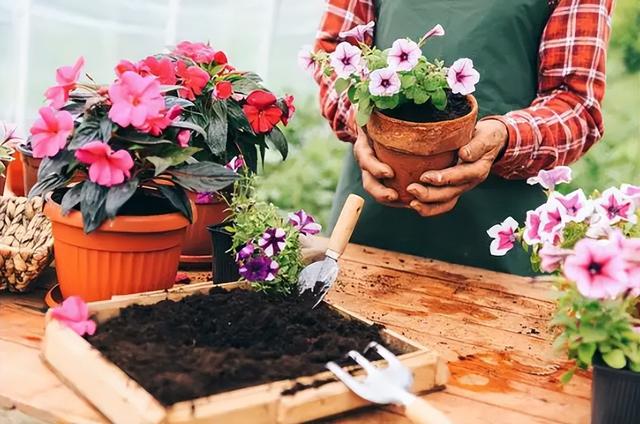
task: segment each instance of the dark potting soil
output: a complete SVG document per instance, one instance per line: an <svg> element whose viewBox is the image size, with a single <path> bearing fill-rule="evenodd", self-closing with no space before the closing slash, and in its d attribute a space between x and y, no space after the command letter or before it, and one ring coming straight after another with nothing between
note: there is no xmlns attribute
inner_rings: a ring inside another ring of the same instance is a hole
<svg viewBox="0 0 640 424"><path fill-rule="evenodd" d="M158 215L178 212L178 210L166 199L152 189L137 190L132 197L118 210L118 215L139 216ZM69 190L67 187L53 191L52 198L56 203L60 204L64 195ZM72 209L80 211L80 203Z"/></svg>
<svg viewBox="0 0 640 424"><path fill-rule="evenodd" d="M381 326L369 326L361 322L347 319L323 304L311 310L313 299L295 296L285 297L270 297L259 293L243 290L226 291L215 287L208 295L194 295L177 302L165 300L154 305L126 307L119 316L99 325L97 334L87 339L110 360L122 369L162 403L166 405L227 391L280 380L312 375L324 371L326 362L333 361L354 364L345 359L346 352L353 349L362 351L370 341L382 342L380 334ZM294 386L285 393L292 394L303 388Z"/></svg>
<svg viewBox="0 0 640 424"><path fill-rule="evenodd" d="M447 96L447 105L445 109L441 111L435 108L430 100L420 106L413 103L406 103L394 109L381 111L386 115L394 118L412 122L437 122L450 120L464 116L471 112L471 106L468 102L465 96L458 94L453 94L450 90L446 90Z"/></svg>

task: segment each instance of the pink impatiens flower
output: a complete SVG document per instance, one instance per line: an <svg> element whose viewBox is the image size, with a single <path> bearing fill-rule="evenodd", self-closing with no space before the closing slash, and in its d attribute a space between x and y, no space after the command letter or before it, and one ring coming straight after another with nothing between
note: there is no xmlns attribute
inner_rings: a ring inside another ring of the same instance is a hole
<svg viewBox="0 0 640 424"><path fill-rule="evenodd" d="M638 220L635 214L635 204L633 200L627 196L625 196L618 188L612 187L603 192L600 198L595 201L596 211L610 224L614 224L623 221L634 223Z"/></svg>
<svg viewBox="0 0 640 424"><path fill-rule="evenodd" d="M307 235L311 235L318 234L322 228L320 224L316 222L314 218L302 209L294 213L289 213L289 223L295 228L302 234Z"/></svg>
<svg viewBox="0 0 640 424"><path fill-rule="evenodd" d="M354 46L347 42L341 42L336 48L334 52L330 54L330 63L339 78L345 78L351 75L358 72L361 66L362 57L361 55L361 51L358 47Z"/></svg>
<svg viewBox="0 0 640 424"><path fill-rule="evenodd" d="M453 93L458 93L462 95L467 95L473 93L475 90L475 84L479 83L480 75L477 70L474 69L472 60L468 58L462 58L455 61L449 69L447 73L447 82Z"/></svg>
<svg viewBox="0 0 640 424"><path fill-rule="evenodd" d="M65 325L80 336L87 334L92 336L96 330L96 323L89 318L89 312L87 304L78 296L70 296L62 302L62 304L56 307L51 310L51 317Z"/></svg>
<svg viewBox="0 0 640 424"><path fill-rule="evenodd" d="M578 189L566 195L563 195L557 192L553 192L550 198L558 202L562 206L564 214L565 221L582 222L589 217L590 217L593 211L593 206L590 200L586 196L582 189Z"/></svg>
<svg viewBox="0 0 640 424"><path fill-rule="evenodd" d="M198 66L188 66L183 62L178 62L176 74L180 79L180 84L184 87L178 90L178 92L181 97L191 100L195 100L195 95L200 95L210 78L209 74Z"/></svg>
<svg viewBox="0 0 640 424"><path fill-rule="evenodd" d="M307 72L311 73L315 71L316 67L316 63L313 52L313 48L309 45L305 45L300 50L297 55L297 61L300 68Z"/></svg>
<svg viewBox="0 0 640 424"><path fill-rule="evenodd" d="M189 142L191 138L191 131L186 129L182 129L184 130L180 130L177 136L177 140L180 147L185 148L189 146Z"/></svg>
<svg viewBox="0 0 640 424"><path fill-rule="evenodd" d="M394 41L391 48L388 53L387 64L398 71L409 71L416 66L422 54L419 46L413 41L406 39L399 39Z"/></svg>
<svg viewBox="0 0 640 424"><path fill-rule="evenodd" d="M56 74L56 79L57 85L47 89L44 96L51 101L51 106L56 109L62 108L69 99L69 92L75 88L76 83L80 76L82 67L84 66L84 59L81 55L76 61L74 65L70 66L64 66L57 69Z"/></svg>
<svg viewBox="0 0 640 424"><path fill-rule="evenodd" d="M175 85L176 83L175 65L173 61L165 57L159 59L153 56L150 56L141 61L141 65L144 69L142 75L155 75L160 83L166 85Z"/></svg>
<svg viewBox="0 0 640 424"><path fill-rule="evenodd" d="M103 186L110 187L124 182L126 178L130 178L130 171L134 164L133 160L128 151L124 150L113 151L109 145L97 140L88 143L76 150L75 157L81 162L89 165L89 178L93 182Z"/></svg>
<svg viewBox="0 0 640 424"><path fill-rule="evenodd" d="M49 106L38 109L39 117L30 129L33 156L37 158L52 157L65 147L67 140L72 133L74 128L73 117L68 111L59 111Z"/></svg>
<svg viewBox="0 0 640 424"><path fill-rule="evenodd" d="M391 96L399 92L401 87L401 82L399 76L393 68L388 67L386 68L380 69L370 72L369 91L373 96Z"/></svg>
<svg viewBox="0 0 640 424"><path fill-rule="evenodd" d="M342 39L346 39L350 37L354 38L356 42L360 43L365 41L366 37L370 37L373 36L373 32L376 22L372 21L363 25L359 25L347 31L340 32L338 36Z"/></svg>
<svg viewBox="0 0 640 424"><path fill-rule="evenodd" d="M245 166L245 161L243 155L237 155L239 156L234 156L225 166L226 168L231 170L235 172L237 172L242 168Z"/></svg>
<svg viewBox="0 0 640 424"><path fill-rule="evenodd" d="M109 87L109 94L112 104L109 114L109 118L121 126L126 127L130 125L139 128L143 127L147 119L155 117L165 108L165 103L160 91L160 85L156 77L152 76L143 77L135 72L127 71L121 75L120 79Z"/></svg>
<svg viewBox="0 0 640 424"><path fill-rule="evenodd" d="M564 265L564 274L566 278L576 283L578 291L585 297L596 299L614 298L626 290L628 283L628 277L625 271L625 262L621 254L620 248L613 242L605 240L582 239L575 246L575 252L566 259Z"/></svg>
<svg viewBox="0 0 640 424"><path fill-rule="evenodd" d="M573 254L573 250L557 247L551 244L544 244L538 253L541 261L540 266L541 271L548 273L554 272L559 269L564 261L569 255Z"/></svg>
<svg viewBox="0 0 640 424"><path fill-rule="evenodd" d="M208 45L200 42L181 41L172 52L173 55L181 56L189 58L195 62L208 64L214 60L216 56L216 51Z"/></svg>
<svg viewBox="0 0 640 424"><path fill-rule="evenodd" d="M158 136L180 116L182 109L179 105L174 105L168 110L164 110L153 116L148 116L142 126L138 127L138 129L154 136Z"/></svg>
<svg viewBox="0 0 640 424"><path fill-rule="evenodd" d="M515 233L518 228L518 223L511 217L507 217L501 224L497 224L487 230L487 234L494 239L491 243L490 248L491 254L495 256L503 256L514 247L517 238Z"/></svg>
<svg viewBox="0 0 640 424"><path fill-rule="evenodd" d="M424 35L420 40L421 43L432 37L440 36L444 36L445 34L444 28L439 24L437 24Z"/></svg>
<svg viewBox="0 0 640 424"><path fill-rule="evenodd" d="M541 170L536 177L531 177L526 180L529 185L540 184L544 188L548 190L554 190L555 186L561 183L567 183L571 182L572 176L572 169L566 166L559 166L549 170Z"/></svg>

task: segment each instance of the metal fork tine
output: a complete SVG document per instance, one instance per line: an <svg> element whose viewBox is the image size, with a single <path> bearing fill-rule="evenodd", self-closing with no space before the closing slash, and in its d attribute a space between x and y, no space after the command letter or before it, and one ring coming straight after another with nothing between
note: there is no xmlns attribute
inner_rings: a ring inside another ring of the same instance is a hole
<svg viewBox="0 0 640 424"><path fill-rule="evenodd" d="M383 346L376 342L370 342L365 351L365 353L372 348L383 358L388 362L389 366L395 366L393 367L399 366L403 367L403 366L399 359L391 352Z"/></svg>
<svg viewBox="0 0 640 424"><path fill-rule="evenodd" d="M348 356L355 360L365 371L365 372L369 374L378 371L377 367L374 365L361 354L354 350L353 350L348 353Z"/></svg>

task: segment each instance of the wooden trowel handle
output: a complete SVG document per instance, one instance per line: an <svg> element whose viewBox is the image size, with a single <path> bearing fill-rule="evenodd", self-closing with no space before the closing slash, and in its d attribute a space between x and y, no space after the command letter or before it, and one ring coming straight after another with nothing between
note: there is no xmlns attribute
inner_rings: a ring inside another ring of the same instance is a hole
<svg viewBox="0 0 640 424"><path fill-rule="evenodd" d="M350 239L360 215L364 204L364 199L358 195L350 194L346 200L331 235L327 248L331 251L339 256L343 253Z"/></svg>

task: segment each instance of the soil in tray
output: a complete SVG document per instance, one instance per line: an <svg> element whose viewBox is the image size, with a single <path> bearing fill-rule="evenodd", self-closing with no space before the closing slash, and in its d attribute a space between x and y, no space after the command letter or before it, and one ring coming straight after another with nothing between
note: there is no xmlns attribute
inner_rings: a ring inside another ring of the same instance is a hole
<svg viewBox="0 0 640 424"><path fill-rule="evenodd" d="M347 319L323 304L312 311L312 299L295 296L276 298L245 290L226 291L215 287L208 295L194 295L176 302L166 300L150 306L131 306L122 310L119 316L99 325L97 334L87 339L108 358L165 405L268 382L315 374L326 370L325 363L331 360L344 361L345 355L351 349L363 350L370 341L382 342L380 334L381 326L369 326L361 322Z"/></svg>
<svg viewBox="0 0 640 424"><path fill-rule="evenodd" d="M421 105L417 105L411 102L402 105L394 109L381 111L386 115L398 119L406 121L423 123L426 122L437 122L450 120L464 116L471 112L471 107L465 96L458 94L453 94L450 89L445 90L447 97L447 105L445 109L441 111L434 107L430 100Z"/></svg>

